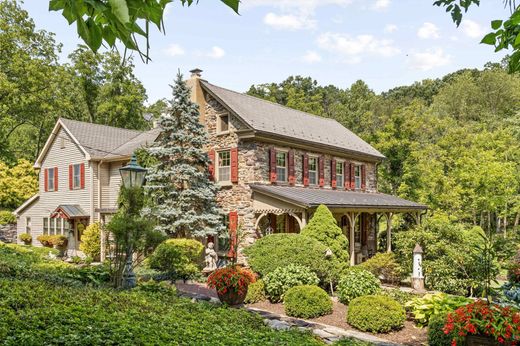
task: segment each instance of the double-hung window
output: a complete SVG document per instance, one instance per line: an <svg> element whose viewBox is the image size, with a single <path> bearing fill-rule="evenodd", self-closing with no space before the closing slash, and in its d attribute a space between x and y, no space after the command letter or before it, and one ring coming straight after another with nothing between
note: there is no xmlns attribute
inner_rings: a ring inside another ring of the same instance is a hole
<svg viewBox="0 0 520 346"><path fill-rule="evenodd" d="M336 187L339 188L343 188L344 186L344 162L338 161L336 161L336 165L335 169L336 175Z"/></svg>
<svg viewBox="0 0 520 346"><path fill-rule="evenodd" d="M231 178L230 179L231 163L230 150L225 150L227 151L219 151L218 154L218 172L217 181L220 182L230 182Z"/></svg>
<svg viewBox="0 0 520 346"><path fill-rule="evenodd" d="M309 185L315 185L317 184L318 176L318 159L315 157L309 157L308 166Z"/></svg>
<svg viewBox="0 0 520 346"><path fill-rule="evenodd" d="M50 235L54 235L55 233L55 229L56 219L51 217L49 221L49 227L50 231L49 233Z"/></svg>
<svg viewBox="0 0 520 346"><path fill-rule="evenodd" d="M357 189L361 189L361 165L356 165L355 168L355 188Z"/></svg>
<svg viewBox="0 0 520 346"><path fill-rule="evenodd" d="M48 168L47 179L47 191L55 191L55 184L57 183L55 180L55 168Z"/></svg>
<svg viewBox="0 0 520 346"><path fill-rule="evenodd" d="M49 219L47 218L43 218L43 233L44 235L48 235L49 233L49 223L48 225Z"/></svg>
<svg viewBox="0 0 520 346"><path fill-rule="evenodd" d="M287 180L287 153L285 152L277 152L276 155L276 178L278 182L286 182Z"/></svg>
<svg viewBox="0 0 520 346"><path fill-rule="evenodd" d="M75 189L80 189L81 187L81 164L75 164L74 166L73 164L73 169L72 174L73 172L73 178L72 180L73 184L72 188Z"/></svg>

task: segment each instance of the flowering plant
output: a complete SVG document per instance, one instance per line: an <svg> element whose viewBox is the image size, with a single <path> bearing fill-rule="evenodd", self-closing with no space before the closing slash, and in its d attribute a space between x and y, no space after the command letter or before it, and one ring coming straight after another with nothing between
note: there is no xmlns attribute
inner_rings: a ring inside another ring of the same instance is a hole
<svg viewBox="0 0 520 346"><path fill-rule="evenodd" d="M502 307L496 304L490 304L483 300L479 300L472 303L468 304L459 308L453 312L448 314L446 323L443 329L444 333L453 335L452 346L456 346L459 341L462 345L467 335L480 335L492 337L501 344L505 344L507 342L511 345L518 345L520 342L520 312L509 307Z"/></svg>
<svg viewBox="0 0 520 346"><path fill-rule="evenodd" d="M250 271L239 266L235 265L219 269L218 269L209 275L207 282L208 287L216 289L218 293L225 294L230 291L244 296L247 292L248 285L256 281L255 275Z"/></svg>

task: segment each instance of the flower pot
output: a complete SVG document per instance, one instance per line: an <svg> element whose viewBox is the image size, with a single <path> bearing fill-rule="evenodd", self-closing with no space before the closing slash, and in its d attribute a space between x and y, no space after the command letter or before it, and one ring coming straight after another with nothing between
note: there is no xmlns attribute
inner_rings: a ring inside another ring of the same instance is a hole
<svg viewBox="0 0 520 346"><path fill-rule="evenodd" d="M466 341L465 345L468 346L487 346L506 345L511 345L511 342L508 342L500 343L492 337L483 335L469 335L467 336L466 337Z"/></svg>
<svg viewBox="0 0 520 346"><path fill-rule="evenodd" d="M247 294L248 289L247 288L240 295L239 293L234 291L235 290L228 290L224 293L217 292L220 301L229 305L238 305L243 303Z"/></svg>

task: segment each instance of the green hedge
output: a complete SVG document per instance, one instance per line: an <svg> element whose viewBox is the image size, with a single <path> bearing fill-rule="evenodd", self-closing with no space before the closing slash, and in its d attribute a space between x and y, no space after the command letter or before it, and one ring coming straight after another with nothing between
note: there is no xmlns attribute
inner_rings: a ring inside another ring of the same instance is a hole
<svg viewBox="0 0 520 346"><path fill-rule="evenodd" d="M303 285L291 288L287 291L284 297L284 306L286 315L301 318L313 318L324 315L331 314L333 306L332 301L328 294L324 290L319 287L310 285Z"/></svg>
<svg viewBox="0 0 520 346"><path fill-rule="evenodd" d="M193 239L181 239L169 239L161 243L155 250L149 258L149 264L151 268L165 272L174 273L177 277L184 278L191 278L200 272L200 264L202 264L204 247L201 242Z"/></svg>
<svg viewBox="0 0 520 346"><path fill-rule="evenodd" d="M265 291L265 285L264 280L260 279L253 283L248 286L248 291L244 302L247 304L251 304L264 301L268 298L267 297Z"/></svg>
<svg viewBox="0 0 520 346"><path fill-rule="evenodd" d="M248 262L253 270L263 276L274 271L277 267L284 267L291 264L301 265L307 267L317 274L320 280L326 281L332 279L340 265L339 261L333 259L327 260L325 257L327 247L315 239L297 234L272 234L259 239L249 247L244 250L244 252L248 258Z"/></svg>
<svg viewBox="0 0 520 346"><path fill-rule="evenodd" d="M265 287L266 293L270 301L277 302L283 300L284 295L291 287L302 285L318 285L319 280L315 273L306 267L292 264L285 267L279 267L264 277Z"/></svg>
<svg viewBox="0 0 520 346"><path fill-rule="evenodd" d="M394 300L386 296L378 295L369 295L356 298L350 302L347 314L347 322L352 326L360 330L365 331L379 333L386 333L403 327L406 317L406 313L404 307Z"/></svg>
<svg viewBox="0 0 520 346"><path fill-rule="evenodd" d="M337 294L339 299L342 303L347 304L355 298L366 295L376 294L380 292L380 281L370 272L359 267L350 267L340 279L337 288Z"/></svg>

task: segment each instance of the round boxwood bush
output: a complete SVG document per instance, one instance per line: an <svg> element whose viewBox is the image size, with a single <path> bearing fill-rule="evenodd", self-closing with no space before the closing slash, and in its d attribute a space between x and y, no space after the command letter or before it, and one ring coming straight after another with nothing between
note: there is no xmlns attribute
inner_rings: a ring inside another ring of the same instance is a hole
<svg viewBox="0 0 520 346"><path fill-rule="evenodd" d="M429 321L428 328L428 346L441 346L450 345L453 338L452 334L445 334L443 330L447 318L446 314L436 314L431 317Z"/></svg>
<svg viewBox="0 0 520 346"><path fill-rule="evenodd" d="M248 291L245 299L244 302L248 304L251 304L264 301L267 299L265 291L265 285L264 281L260 279L253 283L248 286Z"/></svg>
<svg viewBox="0 0 520 346"><path fill-rule="evenodd" d="M403 306L393 299L386 296L378 295L368 295L356 298L350 302L347 315L347 322L352 326L362 331L381 333L389 332L403 327L406 317L406 313Z"/></svg>
<svg viewBox="0 0 520 346"><path fill-rule="evenodd" d="M308 267L311 271L317 274L320 279L328 282L335 268L340 266L339 262L335 259L327 259L325 255L327 247L315 239L297 234L280 234L269 235L259 239L249 247L244 250L244 252L248 258L248 263L252 269L263 277L272 272L277 268L282 267L292 264Z"/></svg>
<svg viewBox="0 0 520 346"><path fill-rule="evenodd" d="M279 267L264 277L265 287L266 293L270 301L274 302L278 302L282 300L285 293L292 287L302 285L317 285L319 282L318 276L308 268L300 265L291 264L285 267Z"/></svg>
<svg viewBox="0 0 520 346"><path fill-rule="evenodd" d="M165 272L172 273L176 276L182 278L189 278L198 273L199 271L199 265L202 260L202 255L204 248L202 243L193 239L180 239L170 239L165 241L158 246L149 258L149 262L150 268Z"/></svg>
<svg viewBox="0 0 520 346"><path fill-rule="evenodd" d="M361 296L376 294L380 292L380 281L370 272L364 269L357 267L351 267L343 274L339 281L337 288L337 294L341 302L348 305L350 301Z"/></svg>
<svg viewBox="0 0 520 346"><path fill-rule="evenodd" d="M290 288L286 293L284 297L284 304L286 315L301 318L314 318L332 313L332 300L324 290L318 286L308 285L303 285Z"/></svg>

